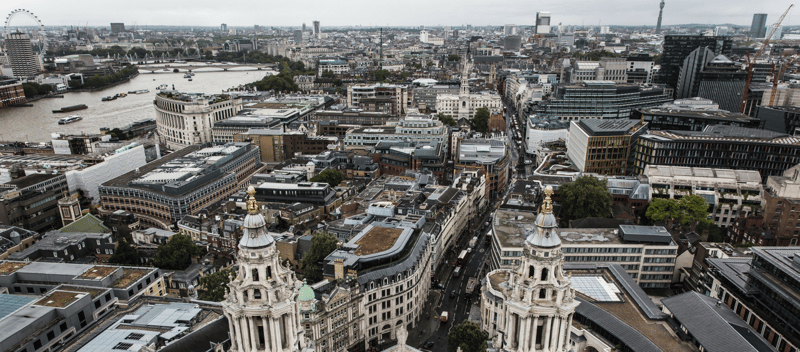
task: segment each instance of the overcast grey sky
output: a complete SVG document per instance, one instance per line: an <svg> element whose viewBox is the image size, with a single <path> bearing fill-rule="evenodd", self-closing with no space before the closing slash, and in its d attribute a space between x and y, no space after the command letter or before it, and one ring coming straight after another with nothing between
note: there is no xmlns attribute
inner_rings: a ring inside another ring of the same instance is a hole
<svg viewBox="0 0 800 352"><path fill-rule="evenodd" d="M561 22L567 25L656 25L659 0L613 0L609 1L567 0L516 1L508 0L420 0L393 1L353 0L338 1L330 0L281 1L271 0L193 0L144 0L130 1L82 0L75 1L29 0L18 5L36 14L45 25L67 26L72 25L108 26L109 22L123 22L127 25L167 25L218 26L221 22L232 26L299 26L304 22L310 26L313 20L321 20L322 27L348 25L376 26L461 25L500 25L505 24L532 25L537 11L551 11L553 26ZM730 23L749 26L754 13L768 13L768 26L775 22L792 1L788 0L710 0L666 0L663 25L695 23L711 24ZM783 25L800 25L800 8L792 8ZM9 6L11 1L5 1L4 15L15 9Z"/></svg>

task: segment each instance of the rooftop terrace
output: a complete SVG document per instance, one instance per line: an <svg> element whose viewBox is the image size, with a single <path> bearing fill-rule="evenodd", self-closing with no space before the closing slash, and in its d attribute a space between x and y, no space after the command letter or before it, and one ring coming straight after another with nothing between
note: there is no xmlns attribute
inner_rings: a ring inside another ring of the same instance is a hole
<svg viewBox="0 0 800 352"><path fill-rule="evenodd" d="M400 236L403 230L399 228L379 227L373 227L368 233L355 242L359 247L354 253L357 255L367 255L381 252L391 248Z"/></svg>

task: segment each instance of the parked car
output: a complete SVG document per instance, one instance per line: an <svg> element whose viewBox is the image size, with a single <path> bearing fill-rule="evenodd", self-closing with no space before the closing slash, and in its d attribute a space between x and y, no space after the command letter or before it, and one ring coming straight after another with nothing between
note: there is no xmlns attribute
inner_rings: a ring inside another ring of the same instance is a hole
<svg viewBox="0 0 800 352"><path fill-rule="evenodd" d="M433 341L429 341L423 345L424 350L425 349L429 349L433 347L435 343Z"/></svg>
<svg viewBox="0 0 800 352"><path fill-rule="evenodd" d="M456 290L452 290L450 294L451 299L452 298L456 296Z"/></svg>

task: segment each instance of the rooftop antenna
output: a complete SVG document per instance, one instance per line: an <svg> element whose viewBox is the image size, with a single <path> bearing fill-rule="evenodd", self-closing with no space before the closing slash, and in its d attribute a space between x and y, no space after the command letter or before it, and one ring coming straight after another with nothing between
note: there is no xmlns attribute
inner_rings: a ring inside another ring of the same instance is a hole
<svg viewBox="0 0 800 352"><path fill-rule="evenodd" d="M383 43L382 28L380 28L380 35L379 54L380 55L379 62L379 69L382 70L383 70L382 63L383 65L383 60L382 47Z"/></svg>

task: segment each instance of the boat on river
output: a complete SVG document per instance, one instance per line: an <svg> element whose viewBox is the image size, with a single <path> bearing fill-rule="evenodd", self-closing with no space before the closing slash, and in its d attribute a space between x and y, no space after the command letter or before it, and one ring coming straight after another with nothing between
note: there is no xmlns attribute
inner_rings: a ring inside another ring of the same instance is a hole
<svg viewBox="0 0 800 352"><path fill-rule="evenodd" d="M117 96L106 96L101 99L101 101L105 102L108 101L116 100L117 98Z"/></svg>
<svg viewBox="0 0 800 352"><path fill-rule="evenodd" d="M60 108L62 109L57 110L53 110L53 113L61 113L74 111L78 110L87 109L88 107L87 105L83 104L78 104L80 105L76 105Z"/></svg>
<svg viewBox="0 0 800 352"><path fill-rule="evenodd" d="M58 124L65 125L63 124L68 124L82 120L82 117L75 115L70 116L65 118L62 118L58 120Z"/></svg>

